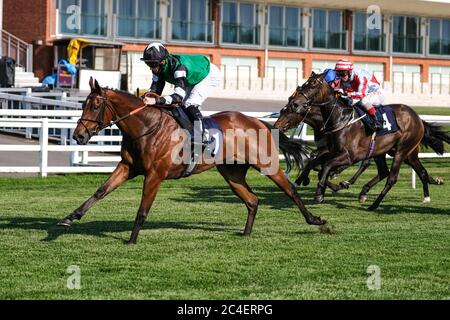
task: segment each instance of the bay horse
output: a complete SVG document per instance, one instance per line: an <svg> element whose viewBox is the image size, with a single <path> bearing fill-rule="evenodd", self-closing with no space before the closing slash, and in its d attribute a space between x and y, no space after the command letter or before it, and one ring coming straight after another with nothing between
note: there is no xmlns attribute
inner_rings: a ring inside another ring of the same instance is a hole
<svg viewBox="0 0 450 320"><path fill-rule="evenodd" d="M173 155L178 154L180 141L172 138L173 132L181 128L172 116L160 108L153 106L145 106L142 100L128 93L100 87L99 83L90 78L91 92L83 103L83 111L73 135L78 144L85 145L90 139L112 123L116 123L122 133L121 160L107 181L87 200L58 224L62 226L70 226L74 220L80 220L92 206L126 181L140 175L144 175L143 191L141 201L128 244L135 244L140 230L144 223L161 184L166 179L177 179L183 176L187 164L176 162ZM201 162L193 172L197 174L215 167L224 178L232 190L246 205L248 212L247 219L243 235L250 236L258 206L258 199L246 182L245 177L250 166L261 172L275 164L276 171L266 174L298 207L308 224L323 225L326 221L309 213L295 189L278 166L278 151L269 126L258 119L246 116L238 112L221 112L211 116L224 131L243 131L245 142L244 150L238 148L235 143L235 135L223 134L223 152L217 156L220 161L213 163ZM293 156L297 164L304 155L305 147L300 143L294 143L280 132L279 139L279 147L284 153ZM267 153L276 154L276 164L272 156L269 162L263 163L258 155ZM264 137L256 141L246 133L248 129L262 133ZM225 157L230 154L234 162L230 163Z"/></svg>
<svg viewBox="0 0 450 320"><path fill-rule="evenodd" d="M324 126L324 122L319 105L312 104L307 106L299 105L294 109L291 105L297 103L295 99L301 94L302 87L298 87L291 96L287 105L280 111L280 116L274 126L285 131L289 129L297 127L300 123L306 123L314 130L314 140L317 147L316 155L310 159L295 182L296 185L308 185L310 181L309 177L310 171L319 166L321 166L333 156L328 149L326 140L326 136L321 130ZM370 158L362 161L357 171L350 180L343 181L336 185L327 180L326 185L335 192L343 189L347 189L356 182L356 181L370 165ZM439 154L443 154L443 148L442 144L432 142L437 132L442 135L446 133L438 132L442 129L434 125L424 122L425 129L425 134L421 143L425 145L431 145L434 151ZM420 160L418 156L419 150L418 148L408 155L404 162L410 166L420 177L421 172ZM443 185L443 180L439 178L434 178L427 174L429 180L425 181L421 180L423 185L424 202L428 202L430 198L429 193L428 184ZM390 151L387 153L392 156L394 152ZM364 196L361 200L365 201Z"/></svg>
<svg viewBox="0 0 450 320"><path fill-rule="evenodd" d="M322 128L326 137L327 147L331 156L325 160L317 188L315 197L318 202L323 202L325 187L330 171L339 172L356 162L367 160L371 138L362 121L350 121L355 118L354 108L335 95L333 90L324 79L326 74L317 74L313 72L310 77L289 99L289 103L281 112L280 118L274 126L283 130L289 127L292 115L299 112L300 108L307 108L315 106L320 107L322 119L326 119ZM424 194L429 198L428 185L430 177L418 158L420 143L429 146L438 153L442 154L444 150L443 142L450 143L450 134L437 127L422 121L416 112L411 108L403 104L389 105L394 111L400 130L394 133L376 138L376 147L372 155L377 165L378 174L364 186L360 194L360 201L364 202L367 198L367 194L372 187L384 178L388 177L385 187L375 201L368 209L373 210L377 209L385 196L396 182L401 164L405 162L412 166L419 176L424 186ZM387 152L394 157L390 171L387 166L386 159Z"/></svg>

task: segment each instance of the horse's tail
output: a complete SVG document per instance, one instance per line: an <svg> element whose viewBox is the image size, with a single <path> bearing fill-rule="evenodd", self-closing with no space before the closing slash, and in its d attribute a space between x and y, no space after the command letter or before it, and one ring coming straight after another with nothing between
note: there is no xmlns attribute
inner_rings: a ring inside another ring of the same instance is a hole
<svg viewBox="0 0 450 320"><path fill-rule="evenodd" d="M311 151L310 147L308 143L302 140L294 140L290 139L283 133L279 130L279 149L283 154L285 158L287 164L287 168L286 173L290 173L289 172L293 166L298 169L302 168L304 163L309 159L309 155ZM262 121L266 127L270 130L275 129L272 125L266 122Z"/></svg>
<svg viewBox="0 0 450 320"><path fill-rule="evenodd" d="M422 121L424 125L425 129L425 133L423 138L421 142L425 147L431 147L437 154L442 155L444 152L444 142L450 144L450 132L447 132L440 126Z"/></svg>

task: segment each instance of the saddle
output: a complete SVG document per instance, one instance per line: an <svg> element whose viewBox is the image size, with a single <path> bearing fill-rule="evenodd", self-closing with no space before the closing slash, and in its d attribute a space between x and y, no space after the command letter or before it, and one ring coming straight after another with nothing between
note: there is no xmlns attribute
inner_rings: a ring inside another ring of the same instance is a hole
<svg viewBox="0 0 450 320"><path fill-rule="evenodd" d="M202 121L202 125L204 133L204 139L201 152L209 157L213 157L217 155L221 149L220 147L223 142L223 131L219 124L216 121L209 117L204 117ZM193 124L185 112L182 107L176 107L169 112L181 127L183 129L189 132L191 139L190 144L191 154L191 158L183 175L183 177L190 176L197 166L201 158L197 149L194 144L194 128Z"/></svg>

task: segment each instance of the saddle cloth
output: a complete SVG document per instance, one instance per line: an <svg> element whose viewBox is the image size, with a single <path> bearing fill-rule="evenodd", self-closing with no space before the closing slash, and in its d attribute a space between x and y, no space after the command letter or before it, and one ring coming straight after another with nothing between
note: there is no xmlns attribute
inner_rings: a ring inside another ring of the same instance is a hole
<svg viewBox="0 0 450 320"><path fill-rule="evenodd" d="M215 157L219 152L223 143L223 131L219 124L216 121L209 117L203 117L202 123L204 134L204 142L203 149L208 157ZM194 138L194 127L191 121L182 107L177 107L171 111L173 118L179 123L181 127L189 132L191 137L191 146L193 146ZM197 163L200 158L199 155L194 154L195 149L192 147L192 152L190 161L187 165L186 171L184 172L183 177L190 176L197 166Z"/></svg>
<svg viewBox="0 0 450 320"><path fill-rule="evenodd" d="M382 126L377 129L376 135L381 136L393 133L399 130L395 115L391 107L387 106L380 105L376 107L376 118L380 121L382 121ZM364 107L359 103L355 104L355 109L359 117L366 116L362 118L363 123L370 129L373 123L372 117L368 115Z"/></svg>

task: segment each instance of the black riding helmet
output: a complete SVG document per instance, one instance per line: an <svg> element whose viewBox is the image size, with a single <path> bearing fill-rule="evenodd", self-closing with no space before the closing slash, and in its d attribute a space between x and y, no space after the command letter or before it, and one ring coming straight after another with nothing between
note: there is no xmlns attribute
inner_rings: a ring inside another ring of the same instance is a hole
<svg viewBox="0 0 450 320"><path fill-rule="evenodd" d="M160 43L156 42L148 45L144 51L143 56L144 57L140 59L143 61L150 67L156 67L161 64L161 62L167 58L168 54L168 52L166 48Z"/></svg>

